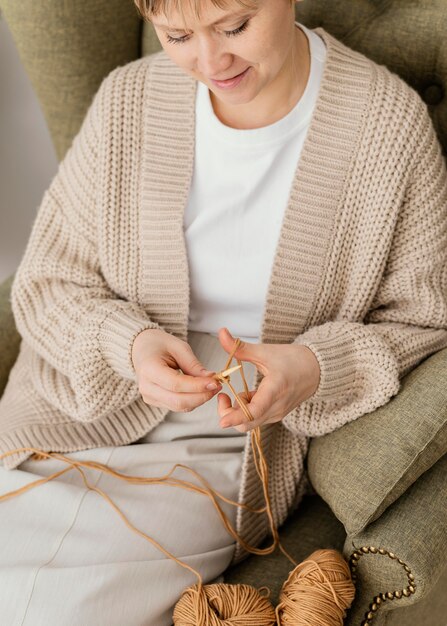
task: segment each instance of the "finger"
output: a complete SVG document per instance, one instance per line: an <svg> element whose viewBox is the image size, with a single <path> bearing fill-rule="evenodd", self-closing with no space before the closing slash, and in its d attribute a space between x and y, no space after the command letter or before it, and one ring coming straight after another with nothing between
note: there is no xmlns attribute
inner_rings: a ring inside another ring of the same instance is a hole
<svg viewBox="0 0 447 626"><path fill-rule="evenodd" d="M238 426L232 427L241 432L247 432L252 429L262 425L264 422L264 417L251 422L244 414L243 423ZM227 400L224 407L224 401L220 401L221 403L219 414L221 418L222 418L231 410L231 399L227 396ZM251 399L256 391L249 391L249 397L246 402ZM218 405L219 403L219 398L225 394L220 393L217 397ZM222 426L223 418L219 424ZM242 395L246 398L245 391ZM226 426L226 428L231 428L231 426Z"/></svg>
<svg viewBox="0 0 447 626"><path fill-rule="evenodd" d="M172 411L179 412L188 412L196 408L200 405L211 399L218 391L208 391L201 393L183 393L179 394L170 391L152 383L148 383L143 399L148 405L152 404L159 407L166 407Z"/></svg>
<svg viewBox="0 0 447 626"><path fill-rule="evenodd" d="M272 387L268 378L263 378L259 386L246 407L252 416L254 421L260 420L264 421L269 418L269 413L274 405L276 392ZM237 426L247 422L247 418L241 408L237 407L227 412L221 423L221 427Z"/></svg>
<svg viewBox="0 0 447 626"><path fill-rule="evenodd" d="M275 423L282 420L281 416L277 416L266 419L263 417L257 420L253 421L249 421L245 420L242 424L234 427L234 428L240 432L247 432L254 429L266 424Z"/></svg>
<svg viewBox="0 0 447 626"><path fill-rule="evenodd" d="M225 428L233 428L238 431L242 433L245 433L263 425L267 421L263 419L265 418L261 418L255 421L250 421L245 418L244 422L241 424L233 427L229 426Z"/></svg>
<svg viewBox="0 0 447 626"><path fill-rule="evenodd" d="M258 344L241 341L239 346L234 353L234 358L244 361L252 362L257 364L261 362L262 344ZM234 346L237 338L233 337L230 332L226 327L221 327L218 332L218 337L222 346L229 354L233 352Z"/></svg>
<svg viewBox="0 0 447 626"><path fill-rule="evenodd" d="M221 418L225 416L226 412L230 411L232 407L232 405L231 398L225 393L219 393L217 397L218 407L218 413Z"/></svg>
<svg viewBox="0 0 447 626"><path fill-rule="evenodd" d="M176 342L171 348L171 352L183 373L187 375L201 377L208 376L212 377L216 372L211 371L206 369L196 356L188 343L184 342Z"/></svg>
<svg viewBox="0 0 447 626"><path fill-rule="evenodd" d="M234 408L239 407L238 401L234 398L232 404L232 398L228 394L224 393L220 393L218 396L218 409L219 415L222 419L229 412ZM248 391L248 397L246 392L244 391L237 394L238 396L246 406L253 396L256 390Z"/></svg>
<svg viewBox="0 0 447 626"><path fill-rule="evenodd" d="M251 421L244 415L244 418L242 423L233 427L237 431L244 433L248 432L263 425L267 423L273 423L279 421L281 419L278 415L271 418L268 418L264 415L259 418L255 420ZM250 393L250 399L256 391L254 391ZM226 427L231 429L231 426Z"/></svg>
<svg viewBox="0 0 447 626"><path fill-rule="evenodd" d="M207 385L211 384L215 386L215 390L220 390L222 387L221 383L210 376L204 377L189 375L174 369L161 359L148 366L146 373L146 379L148 383L154 383L160 387L175 393L198 393L207 391Z"/></svg>

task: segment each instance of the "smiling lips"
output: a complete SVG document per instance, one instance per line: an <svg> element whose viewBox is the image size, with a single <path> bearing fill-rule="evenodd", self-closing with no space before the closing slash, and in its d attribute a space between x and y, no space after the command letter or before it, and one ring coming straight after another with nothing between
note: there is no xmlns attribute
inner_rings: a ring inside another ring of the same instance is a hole
<svg viewBox="0 0 447 626"><path fill-rule="evenodd" d="M236 75L233 76L226 79L212 79L211 77L211 80L214 80L218 82L224 82L228 80L230 80L237 77L238 76L244 72L241 72Z"/></svg>
<svg viewBox="0 0 447 626"><path fill-rule="evenodd" d="M231 78L224 80L217 80L211 79L212 83L218 87L223 88L230 88L234 87L240 83L244 78L247 74L250 67L249 67L241 73Z"/></svg>

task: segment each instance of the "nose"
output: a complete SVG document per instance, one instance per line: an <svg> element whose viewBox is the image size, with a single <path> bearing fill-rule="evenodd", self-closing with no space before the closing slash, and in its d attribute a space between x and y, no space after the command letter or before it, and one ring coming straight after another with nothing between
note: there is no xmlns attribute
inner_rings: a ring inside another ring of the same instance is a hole
<svg viewBox="0 0 447 626"><path fill-rule="evenodd" d="M231 66L233 62L233 55L229 52L225 50L225 44L211 36L209 37L203 37L199 42L197 52L197 68L201 74L208 78L214 78L228 75L228 70Z"/></svg>

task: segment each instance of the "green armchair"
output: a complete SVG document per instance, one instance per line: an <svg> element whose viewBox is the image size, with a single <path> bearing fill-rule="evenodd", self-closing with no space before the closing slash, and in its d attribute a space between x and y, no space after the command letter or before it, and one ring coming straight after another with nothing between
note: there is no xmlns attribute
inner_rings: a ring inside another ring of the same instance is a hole
<svg viewBox="0 0 447 626"><path fill-rule="evenodd" d="M344 623L348 626L367 624L393 626L447 626L447 353L447 349L428 357L403 379L400 392L389 403L330 434L312 440L306 465L313 489L279 531L285 547L300 562L318 547L340 549L348 560L356 583L356 597ZM14 37L20 55L41 104L59 159L63 158L103 77L117 66L161 49L150 24L143 24L131 0L79 0L70 4L56 0L0 0L0 8ZM342 0L333 4L319 0L305 0L297 5L297 19L312 29L319 25L349 46L398 73L421 95L428 107L445 153L447 146L447 101L444 94L447 77L447 48L442 46L447 15L446 0L423 0L405 3L400 0ZM270 586L274 602L291 566L279 551L266 557L251 556L225 573L225 581ZM9 298L13 276L0 286L0 397L18 353L20 338L15 328Z"/></svg>

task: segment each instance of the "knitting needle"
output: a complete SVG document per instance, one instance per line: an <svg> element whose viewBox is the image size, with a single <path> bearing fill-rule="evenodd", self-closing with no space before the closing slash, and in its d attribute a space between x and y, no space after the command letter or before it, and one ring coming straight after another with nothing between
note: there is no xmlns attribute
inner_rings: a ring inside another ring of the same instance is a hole
<svg viewBox="0 0 447 626"><path fill-rule="evenodd" d="M228 376L235 371L241 368L242 366L240 365L238 365L233 367L214 375L214 378L218 378L219 376L223 377L227 377Z"/></svg>

